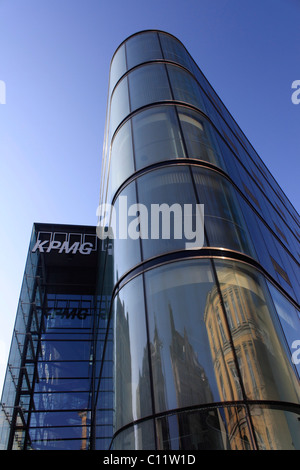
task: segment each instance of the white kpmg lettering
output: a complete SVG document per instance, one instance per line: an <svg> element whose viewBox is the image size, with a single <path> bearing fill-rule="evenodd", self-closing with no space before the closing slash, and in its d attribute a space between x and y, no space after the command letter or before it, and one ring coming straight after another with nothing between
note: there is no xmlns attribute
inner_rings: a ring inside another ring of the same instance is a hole
<svg viewBox="0 0 300 470"><path fill-rule="evenodd" d="M94 244L87 242L80 244L79 242L75 242L70 246L68 241L61 242L54 240L51 241L47 240L42 241L38 240L32 250L33 254L37 251L42 253L46 252L47 253L52 252L50 251L55 250L59 253L70 253L75 254L78 252L84 255L90 254L92 250Z"/></svg>

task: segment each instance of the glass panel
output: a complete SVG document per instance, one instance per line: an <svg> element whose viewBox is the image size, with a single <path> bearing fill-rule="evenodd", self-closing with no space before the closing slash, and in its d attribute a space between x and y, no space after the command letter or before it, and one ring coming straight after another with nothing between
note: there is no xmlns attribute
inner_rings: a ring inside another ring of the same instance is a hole
<svg viewBox="0 0 300 470"><path fill-rule="evenodd" d="M290 356L297 370L300 375L300 312L270 283L268 281L268 284L275 307L285 334L286 338L290 351Z"/></svg>
<svg viewBox="0 0 300 470"><path fill-rule="evenodd" d="M182 101L188 103L197 107L201 110L205 112L201 89L199 85L193 77L186 71L176 66L170 65L166 65L170 76L171 86L175 100Z"/></svg>
<svg viewBox="0 0 300 470"><path fill-rule="evenodd" d="M87 375L85 378L81 377L62 378L58 377L49 377L48 374L45 376L39 376L39 382L35 384L35 393L46 391L47 387L51 390L62 392L69 392L70 390L85 391L89 391L91 386L89 377ZM49 371L41 369L39 370L44 373ZM51 380L51 385L48 384L50 378Z"/></svg>
<svg viewBox="0 0 300 470"><path fill-rule="evenodd" d="M123 431L114 438L113 443L112 450L155 450L154 426L152 420L147 420L129 428Z"/></svg>
<svg viewBox="0 0 300 470"><path fill-rule="evenodd" d="M271 407L256 405L250 405L249 408L259 450L300 450L300 439L299 426L300 414L299 409L291 410L285 410L275 406Z"/></svg>
<svg viewBox="0 0 300 470"><path fill-rule="evenodd" d="M145 105L159 101L167 100L171 100L171 93L169 87L165 66L161 64L155 64L155 63L140 67L129 74L129 81L131 101L131 107L133 111L140 107Z"/></svg>
<svg viewBox="0 0 300 470"><path fill-rule="evenodd" d="M190 57L188 53L182 44L177 40L171 36L167 35L163 33L159 33L165 59L173 61L178 63L184 66L190 70L192 70L192 62Z"/></svg>
<svg viewBox="0 0 300 470"><path fill-rule="evenodd" d="M247 399L273 400L299 403L299 386L293 369L290 363L283 333L266 287L266 283L263 277L251 267L228 261L215 261L219 281L223 299L227 306L227 315L233 341L238 360Z"/></svg>
<svg viewBox="0 0 300 470"><path fill-rule="evenodd" d="M128 115L130 111L129 106L128 89L127 76L120 81L114 92L111 99L111 105L110 128L110 135L112 135L115 130L122 120Z"/></svg>
<svg viewBox="0 0 300 470"><path fill-rule="evenodd" d="M151 398L149 374L149 364L146 332L143 285L142 277L138 277L130 281L124 288L120 290L114 301L113 307L115 331L114 354L115 368L114 372L115 388L115 408L116 410L114 427L115 431L121 427L139 418L152 414Z"/></svg>
<svg viewBox="0 0 300 470"><path fill-rule="evenodd" d="M176 165L152 171L145 175L137 179L138 199L140 204L142 204L146 207L149 220L148 228L142 229L143 238L142 241L143 253L144 259L163 253L186 248L186 243L191 242L197 244L203 244L203 239L201 239L200 226L198 239L194 233L188 234L187 227L188 223L184 219L184 204L190 204L193 210L191 217L193 225L195 221L195 213L196 201L189 168L182 166ZM203 228L203 221L201 221Z"/></svg>
<svg viewBox="0 0 300 470"><path fill-rule="evenodd" d="M44 341L42 349L42 359L47 361L53 359L57 361L60 360L72 360L76 361L83 360L89 360L91 346L90 341L76 341L73 339L63 338L58 341Z"/></svg>
<svg viewBox="0 0 300 470"><path fill-rule="evenodd" d="M126 71L126 63L125 52L125 48L124 43L116 52L114 56L111 64L110 77L110 90L111 92L113 88L117 82Z"/></svg>
<svg viewBox="0 0 300 470"><path fill-rule="evenodd" d="M244 406L229 406L225 408L207 408L202 410L188 411L160 418L156 420L159 450L252 450L251 439L251 435L248 428L246 410Z"/></svg>
<svg viewBox="0 0 300 470"><path fill-rule="evenodd" d="M184 157L184 151L177 119L174 108L166 107L155 107L147 110L133 117L133 129L136 166L137 170L153 163L170 159Z"/></svg>
<svg viewBox="0 0 300 470"><path fill-rule="evenodd" d="M204 204L204 220L209 246L216 247L224 247L245 253L253 256L254 252L244 223L242 214L239 208L237 199L236 199L233 186L223 177L212 171L199 168L193 167L193 173L198 193L200 203Z"/></svg>
<svg viewBox="0 0 300 470"><path fill-rule="evenodd" d="M40 412L33 412L31 416L31 421L32 427L30 430L30 441L29 448L36 450L45 450L49 449L62 450L87 450L89 445L89 436L90 414L87 410L78 411ZM43 427L40 427L41 423Z"/></svg>
<svg viewBox="0 0 300 470"><path fill-rule="evenodd" d="M158 39L157 33L151 32L147 32L132 37L126 42L127 62L128 66L128 70L137 65L144 62L157 59L161 59L162 57L160 46Z"/></svg>
<svg viewBox="0 0 300 470"><path fill-rule="evenodd" d="M39 362L39 374L44 377L46 376L50 381L55 383L57 379L64 378L71 378L71 377L75 379L80 378L84 378L89 376L89 363L82 361L78 362L74 361L67 362L67 361L56 362L50 361ZM76 379L73 383L73 385L76 385Z"/></svg>
<svg viewBox="0 0 300 470"><path fill-rule="evenodd" d="M146 297L148 314L153 384L156 412L225 400L241 399L241 395L235 367L233 354L225 325L219 298L209 260L194 260L174 263L148 271L145 275Z"/></svg>
<svg viewBox="0 0 300 470"><path fill-rule="evenodd" d="M141 261L140 246L140 239L131 237L129 233L130 224L134 224L134 221L138 218L137 214L135 217L127 217L129 208L136 204L136 183L134 181L125 188L119 195L114 206L116 217L116 224L115 239L111 240L113 245L114 283L118 281L122 275Z"/></svg>
<svg viewBox="0 0 300 470"><path fill-rule="evenodd" d="M110 196L107 201L111 201L113 196L118 188L130 175L134 173L134 169L132 145L131 124L128 120L118 131L114 138L112 143L110 167L109 175L110 181L109 188Z"/></svg>
<svg viewBox="0 0 300 470"><path fill-rule="evenodd" d="M89 392L82 392L72 393L68 392L60 393L55 390L55 387L47 387L47 390L45 387L45 393L41 393L35 394L34 398L35 406L35 410L38 411L45 410L45 411L57 409L57 410L70 409L85 409L88 407L89 397Z"/></svg>
<svg viewBox="0 0 300 470"><path fill-rule="evenodd" d="M189 157L194 158L198 158L205 161L210 162L223 168L224 164L220 164L221 160L220 151L218 150L217 141L213 139L213 131L212 127L205 118L195 111L186 109L182 107L178 107L179 117L188 154Z"/></svg>

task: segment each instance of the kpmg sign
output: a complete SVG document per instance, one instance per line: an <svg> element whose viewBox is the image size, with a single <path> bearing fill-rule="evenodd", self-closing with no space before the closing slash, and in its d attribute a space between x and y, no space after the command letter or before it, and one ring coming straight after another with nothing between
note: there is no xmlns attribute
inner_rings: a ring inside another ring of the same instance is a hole
<svg viewBox="0 0 300 470"><path fill-rule="evenodd" d="M38 252L42 253L46 253L55 252L60 254L64 253L69 254L77 254L88 255L97 250L97 235L90 234L76 233L54 232L38 232L37 240L32 250L33 253Z"/></svg>

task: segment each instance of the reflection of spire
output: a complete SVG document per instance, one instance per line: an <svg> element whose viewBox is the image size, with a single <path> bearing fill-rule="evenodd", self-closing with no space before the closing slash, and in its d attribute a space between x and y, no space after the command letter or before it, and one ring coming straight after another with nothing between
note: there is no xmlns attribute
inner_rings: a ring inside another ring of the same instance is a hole
<svg viewBox="0 0 300 470"><path fill-rule="evenodd" d="M166 393L165 376L164 372L162 356L161 351L163 347L163 343L160 338L158 329L157 324L156 316L154 313L154 319L155 323L154 330L153 341L151 344L151 357L153 378L154 390L155 402L156 406L159 411L163 411L167 409L166 400ZM167 425L166 420L157 420L158 438L163 440L159 443L160 447L166 449L170 440L169 428Z"/></svg>
<svg viewBox="0 0 300 470"><path fill-rule="evenodd" d="M200 365L195 351L189 340L186 328L185 328L182 336L176 329L172 309L169 304L169 309L171 329L172 341L170 348L170 354L174 378L176 385L177 403L179 407L187 406L191 404L201 404L213 401L212 395L204 368Z"/></svg>
<svg viewBox="0 0 300 470"><path fill-rule="evenodd" d="M156 385L155 388L156 402L158 405L158 409L162 410L166 410L166 402L165 379L162 360L161 351L163 344L159 336L156 319L156 315L154 315L155 319L155 323L153 341L151 344L151 358L153 373L153 380Z"/></svg>
<svg viewBox="0 0 300 470"><path fill-rule="evenodd" d="M120 297L118 295L117 302L117 308L116 323L115 327L118 332L118 340L115 345L115 359L116 369L115 373L116 401L115 405L117 410L122 410L121 413L116 413L116 418L122 421L115 424L117 428L133 420L132 403L132 380L131 367L132 361L131 356L129 324L128 313L125 308L125 303L121 301Z"/></svg>

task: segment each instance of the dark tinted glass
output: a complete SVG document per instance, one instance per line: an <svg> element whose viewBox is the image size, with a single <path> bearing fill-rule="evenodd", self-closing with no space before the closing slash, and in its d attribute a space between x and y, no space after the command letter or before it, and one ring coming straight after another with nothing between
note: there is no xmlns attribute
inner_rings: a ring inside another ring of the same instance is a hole
<svg viewBox="0 0 300 470"><path fill-rule="evenodd" d="M156 420L159 446L159 450L189 450L193 449L198 450L250 450L255 448L251 443L251 434L247 422L247 409L243 406L228 406L215 408L211 407L200 410L186 411L169 416L165 416ZM193 463L193 454L190 457L190 463ZM186 462L188 462L188 456L186 455Z"/></svg>
<svg viewBox="0 0 300 470"><path fill-rule="evenodd" d="M113 307L114 317L115 336L114 341L114 360L115 368L114 372L115 392L115 406L117 411L115 415L115 431L121 427L139 418L151 415L152 411L150 386L149 365L145 318L143 284L142 277L138 277L129 282L119 292L115 298Z"/></svg>

